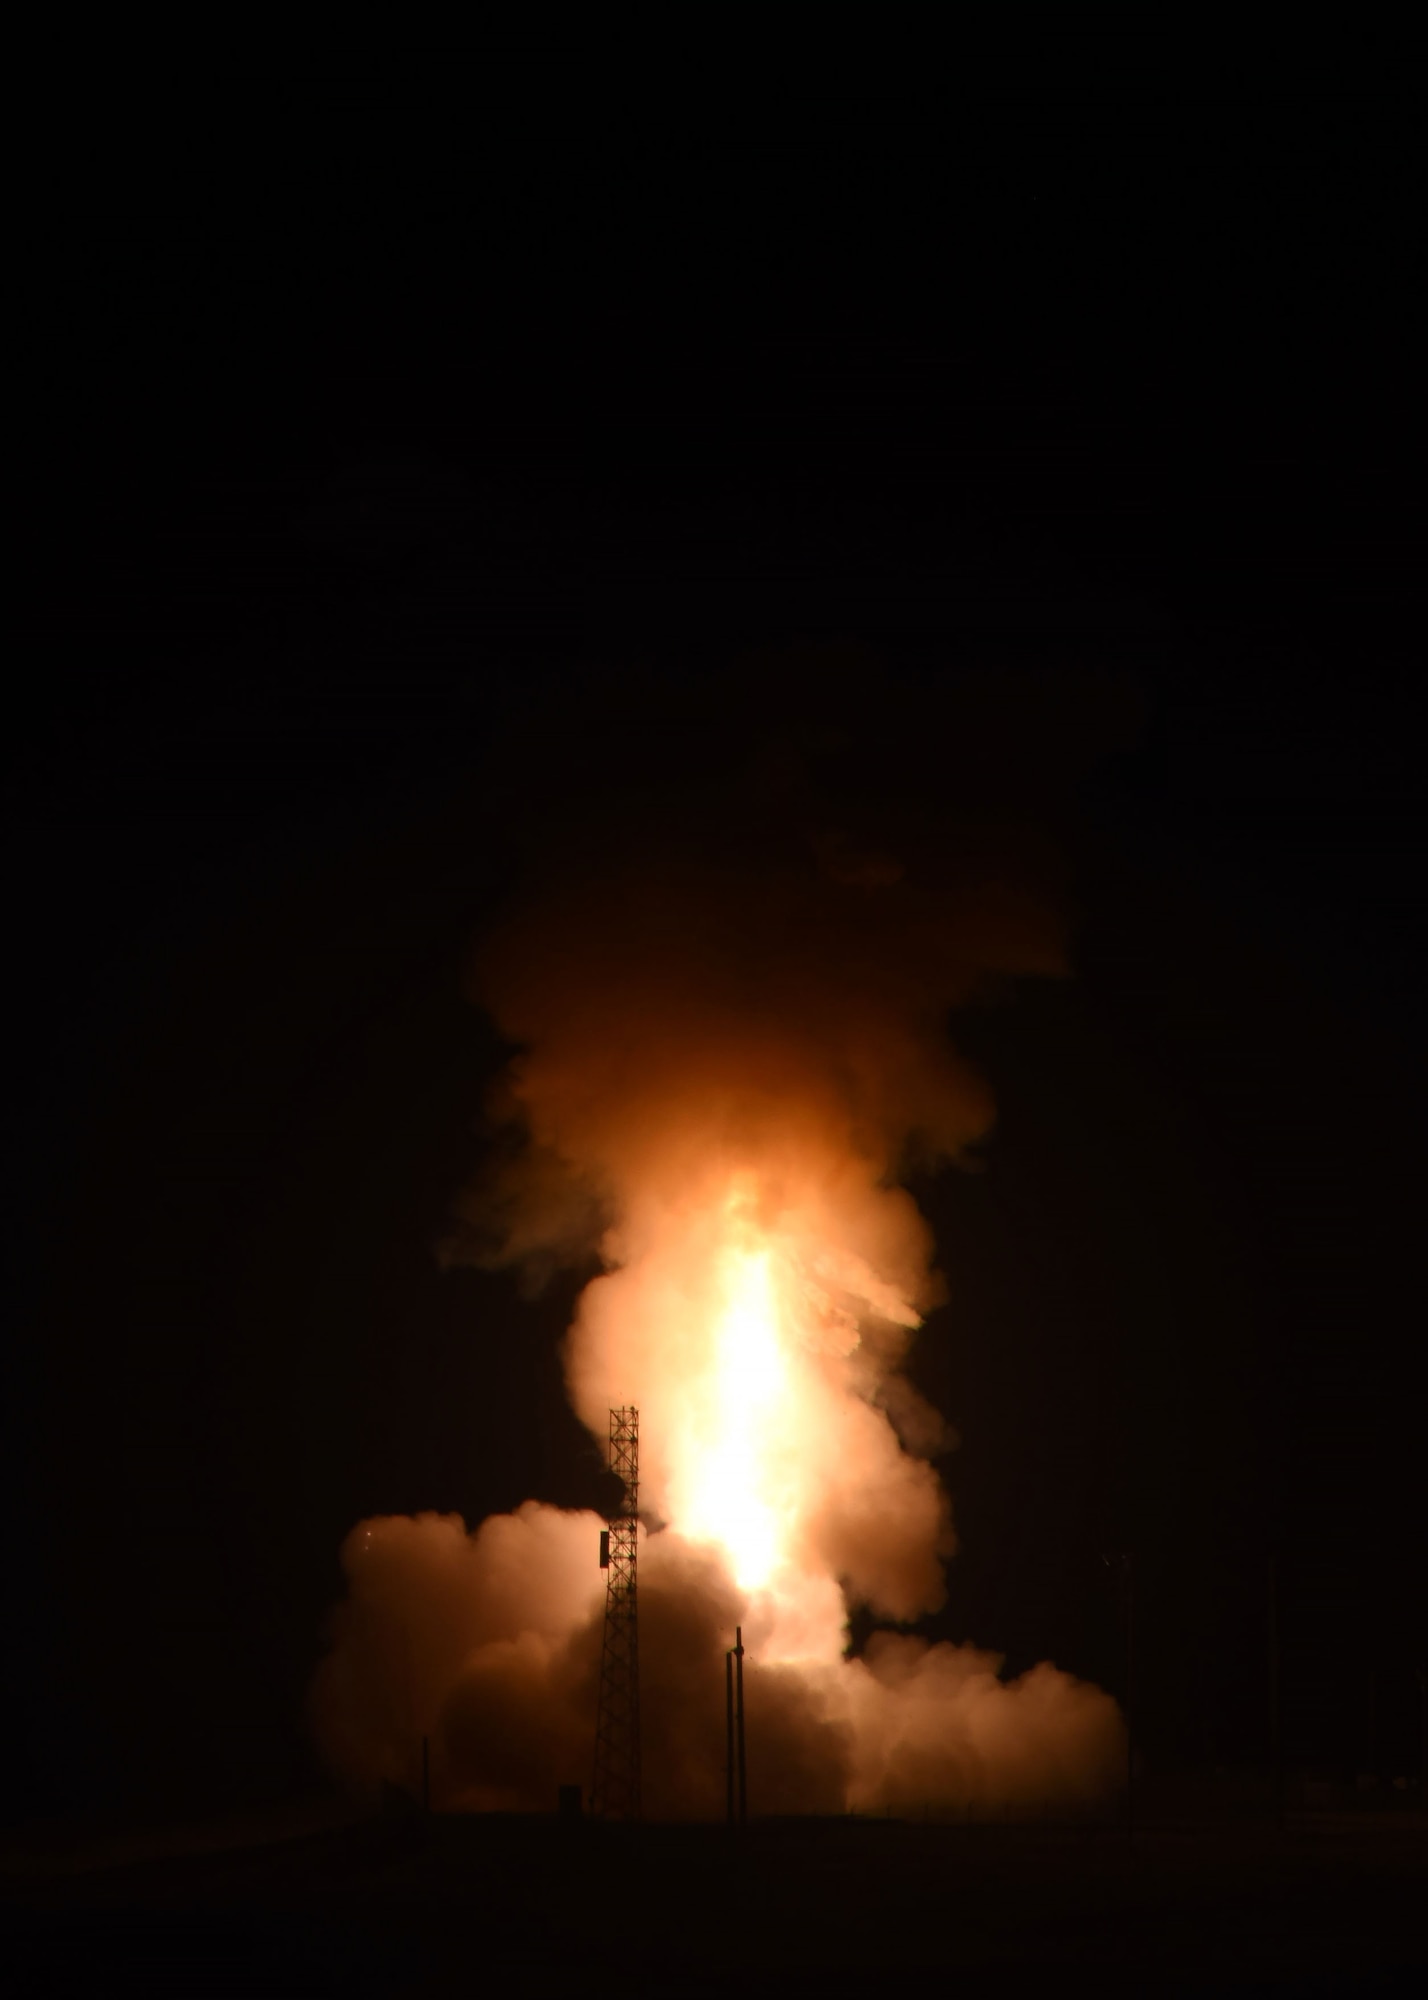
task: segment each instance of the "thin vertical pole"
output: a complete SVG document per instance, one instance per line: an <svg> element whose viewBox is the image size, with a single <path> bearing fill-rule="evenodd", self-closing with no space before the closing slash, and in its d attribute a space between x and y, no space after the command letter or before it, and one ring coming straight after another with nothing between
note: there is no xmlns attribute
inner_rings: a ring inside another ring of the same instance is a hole
<svg viewBox="0 0 1428 2000"><path fill-rule="evenodd" d="M735 1661L737 1700L737 1744L739 1821L742 1827L747 1822L747 1806L745 1728L742 1628L736 1627Z"/></svg>
<svg viewBox="0 0 1428 2000"><path fill-rule="evenodd" d="M736 1780L735 1751L735 1720L734 1655L731 1648L725 1654L726 1668L726 1811L727 1823L732 1827L735 1822L735 1786Z"/></svg>
<svg viewBox="0 0 1428 2000"><path fill-rule="evenodd" d="M422 1738L422 1802L425 1811L430 1812L430 1780L429 1737L424 1734Z"/></svg>

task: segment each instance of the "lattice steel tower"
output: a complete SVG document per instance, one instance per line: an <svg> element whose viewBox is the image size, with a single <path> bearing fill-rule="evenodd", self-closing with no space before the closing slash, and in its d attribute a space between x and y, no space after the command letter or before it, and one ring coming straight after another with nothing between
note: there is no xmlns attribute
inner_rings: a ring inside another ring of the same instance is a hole
<svg viewBox="0 0 1428 2000"><path fill-rule="evenodd" d="M637 1821L641 1815L641 1782L637 1576L638 1410L629 1406L609 1411L609 1465L623 1483L622 1499L601 1536L601 1562L608 1572L591 1809L597 1817Z"/></svg>

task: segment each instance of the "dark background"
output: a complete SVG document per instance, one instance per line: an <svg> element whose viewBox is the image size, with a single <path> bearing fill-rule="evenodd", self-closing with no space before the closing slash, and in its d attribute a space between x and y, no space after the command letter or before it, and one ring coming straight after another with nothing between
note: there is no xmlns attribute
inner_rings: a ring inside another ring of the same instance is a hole
<svg viewBox="0 0 1428 2000"><path fill-rule="evenodd" d="M513 713L558 706L572 662L611 683L640 661L674 688L651 757L697 755L680 733L679 675L753 646L853 640L934 686L966 663L1127 669L1143 695L1141 736L1083 785L1069 839L1080 909L1076 977L960 1024L1002 1105L985 1172L920 1186L952 1284L913 1365L964 1441L947 1466L963 1542L938 1630L1122 1684L1109 1548L1136 1551L1143 1739L1158 1765L1264 1763L1267 1571L1278 1552L1288 1754L1324 1771L1414 1771L1425 1557L1418 1262L1423 1117L1417 477L1408 450L1415 172L1405 104L1270 86L1198 94L1144 73L1067 95L983 63L933 106L892 101L897 145L855 104L760 152L733 126L576 146L498 135L462 89L305 84L236 116L151 117L69 97L51 108L21 244L21 627L7 689L12 1295L6 1346L9 1812L221 1804L312 1782L301 1713L346 1530L366 1513L591 1501L598 1463L563 1402L556 1351L574 1281L529 1302L512 1280L436 1268L446 1205L478 1159L477 1111L500 1045L459 992L463 954L515 865L479 780Z"/></svg>

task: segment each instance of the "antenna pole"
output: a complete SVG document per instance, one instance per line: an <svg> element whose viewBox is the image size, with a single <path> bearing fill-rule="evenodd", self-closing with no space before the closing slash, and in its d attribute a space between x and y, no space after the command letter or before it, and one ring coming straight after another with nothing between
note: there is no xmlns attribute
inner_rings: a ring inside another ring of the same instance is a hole
<svg viewBox="0 0 1428 2000"><path fill-rule="evenodd" d="M735 1716L734 1661L733 1650L729 1649L725 1655L726 1681L726 1817L728 1825L732 1827L736 1818L735 1795L736 1775L735 1752Z"/></svg>
<svg viewBox="0 0 1428 2000"><path fill-rule="evenodd" d="M736 1646L733 1653L735 1670L737 1704L736 1709L738 1788L738 1816L741 1827L747 1823L747 1800L744 1692L742 1626L736 1628Z"/></svg>

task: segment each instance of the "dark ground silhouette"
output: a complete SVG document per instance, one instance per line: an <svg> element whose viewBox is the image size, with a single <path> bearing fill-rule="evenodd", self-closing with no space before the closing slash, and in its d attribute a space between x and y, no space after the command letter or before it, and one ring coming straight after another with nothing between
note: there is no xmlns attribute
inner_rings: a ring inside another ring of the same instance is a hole
<svg viewBox="0 0 1428 2000"><path fill-rule="evenodd" d="M27 1960L29 1992L356 1993L603 1992L872 1991L880 1978L986 1977L1000 1994L1090 1978L1098 1991L1310 1994L1406 1992L1426 1961L1420 1911L1428 1867L1428 1821L1410 1811L1292 1813L1282 1828L1262 1814L1182 1810L1151 1816L1130 1845L1118 1825L968 1825L854 1819L754 1822L742 1837L718 1826L613 1826L539 1818L350 1818L316 1829L252 1828L246 1844L166 1854L81 1868L80 1857L34 1850L10 1872L5 1921L7 1951Z"/></svg>

